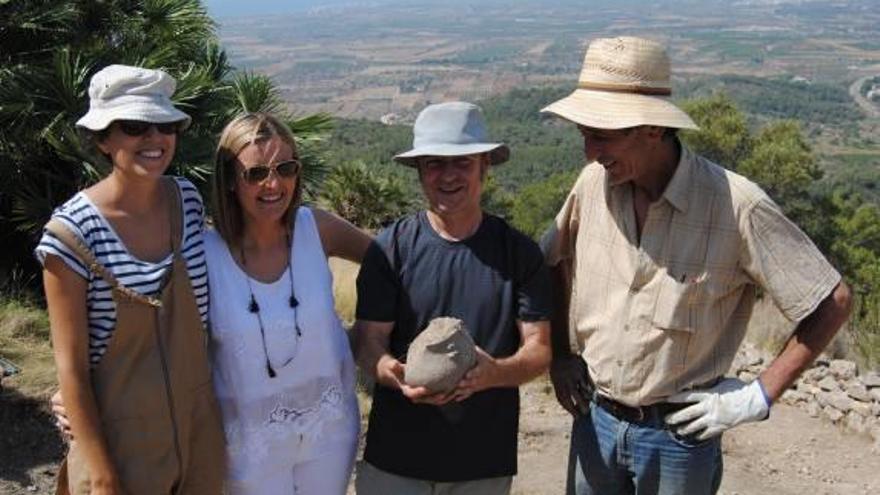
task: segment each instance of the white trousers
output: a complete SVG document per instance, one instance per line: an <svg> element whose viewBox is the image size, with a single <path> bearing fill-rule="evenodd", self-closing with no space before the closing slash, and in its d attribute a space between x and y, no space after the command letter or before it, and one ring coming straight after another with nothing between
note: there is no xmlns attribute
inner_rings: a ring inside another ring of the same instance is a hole
<svg viewBox="0 0 880 495"><path fill-rule="evenodd" d="M228 480L226 494L232 495L345 495L352 471L357 443L348 445L341 444L327 449L318 457L281 469L276 468L272 471L263 473L254 472L245 480Z"/></svg>

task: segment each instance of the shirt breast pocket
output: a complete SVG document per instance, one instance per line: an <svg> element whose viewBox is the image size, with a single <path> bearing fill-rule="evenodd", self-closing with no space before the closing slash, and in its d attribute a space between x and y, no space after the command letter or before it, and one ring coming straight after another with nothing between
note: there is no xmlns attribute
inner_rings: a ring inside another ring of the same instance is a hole
<svg viewBox="0 0 880 495"><path fill-rule="evenodd" d="M675 330L693 333L698 326L698 317L712 300L712 278L708 272L702 272L695 276L685 275L675 275L668 272L663 277L656 303L653 318L654 325L658 328L668 330Z"/></svg>

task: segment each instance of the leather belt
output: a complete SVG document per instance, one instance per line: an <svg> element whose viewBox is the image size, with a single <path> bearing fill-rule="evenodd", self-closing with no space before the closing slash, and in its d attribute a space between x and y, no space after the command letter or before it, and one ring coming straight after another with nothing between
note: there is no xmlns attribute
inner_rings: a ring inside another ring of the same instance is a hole
<svg viewBox="0 0 880 495"><path fill-rule="evenodd" d="M671 413L690 405L686 403L674 403L662 402L644 406L628 406L596 393L594 400L597 405L616 418L628 422L641 422L657 418L662 421L665 416Z"/></svg>

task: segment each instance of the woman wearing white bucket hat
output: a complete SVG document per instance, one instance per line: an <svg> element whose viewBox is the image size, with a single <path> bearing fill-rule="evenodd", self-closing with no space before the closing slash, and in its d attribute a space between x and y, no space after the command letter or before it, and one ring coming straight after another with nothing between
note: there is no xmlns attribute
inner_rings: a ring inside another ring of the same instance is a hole
<svg viewBox="0 0 880 495"><path fill-rule="evenodd" d="M74 439L59 478L58 493L91 494L219 494L224 478L223 437L219 412L210 381L205 328L208 301L205 259L202 237L203 205L196 188L185 179L162 177L173 157L179 132L188 126L191 118L174 107L171 100L176 81L163 71L114 64L94 74L89 88L90 110L76 123L99 156L113 166L109 176L77 194L55 211L35 252L44 267L44 283L59 379Z"/></svg>

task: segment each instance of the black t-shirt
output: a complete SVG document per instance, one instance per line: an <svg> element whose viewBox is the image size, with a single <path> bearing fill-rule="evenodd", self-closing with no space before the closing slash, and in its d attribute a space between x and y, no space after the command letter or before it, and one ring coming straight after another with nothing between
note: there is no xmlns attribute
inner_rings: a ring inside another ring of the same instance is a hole
<svg viewBox="0 0 880 495"><path fill-rule="evenodd" d="M477 231L465 241L455 242L443 239L431 227L424 211L399 220L381 232L366 254L358 278L357 319L395 323L390 338L390 354L404 362L409 344L436 316L452 316L463 320L478 346L496 358L515 354L521 341L516 321L549 320L551 308L549 277L539 246L498 217L486 215ZM364 455L365 460L380 469L403 476L441 482L464 481L516 474L519 397L517 388L497 388L480 392L461 402L438 406L413 404L397 390L377 385L374 392Z"/></svg>

